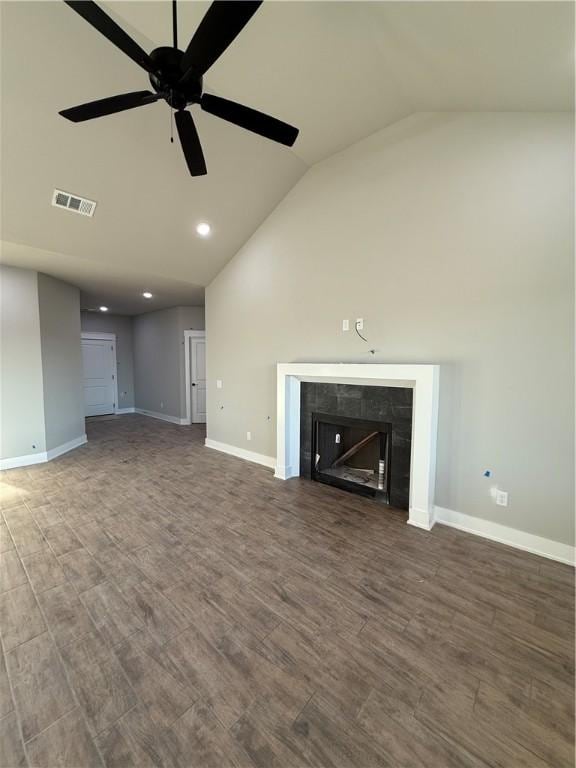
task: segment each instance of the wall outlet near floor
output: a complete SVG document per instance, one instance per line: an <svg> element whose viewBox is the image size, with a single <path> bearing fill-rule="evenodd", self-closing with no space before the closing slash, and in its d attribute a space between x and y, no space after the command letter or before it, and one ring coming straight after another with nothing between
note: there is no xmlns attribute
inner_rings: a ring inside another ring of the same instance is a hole
<svg viewBox="0 0 576 768"><path fill-rule="evenodd" d="M363 318L357 318L356 321L356 326L355 326L357 330L363 330Z"/></svg>
<svg viewBox="0 0 576 768"><path fill-rule="evenodd" d="M502 506L508 506L508 492L497 490L496 493L496 504Z"/></svg>
<svg viewBox="0 0 576 768"><path fill-rule="evenodd" d="M246 434L246 438L249 442L251 439L251 432L249 431L248 430Z"/></svg>
<svg viewBox="0 0 576 768"><path fill-rule="evenodd" d="M343 319L342 322L342 331L347 332L345 331L349 331L349 320L347 319Z"/></svg>

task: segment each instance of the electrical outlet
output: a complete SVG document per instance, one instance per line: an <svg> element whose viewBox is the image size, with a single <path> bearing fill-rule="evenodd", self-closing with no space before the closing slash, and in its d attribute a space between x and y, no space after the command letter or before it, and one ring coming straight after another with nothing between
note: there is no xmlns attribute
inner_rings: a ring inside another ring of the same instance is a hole
<svg viewBox="0 0 576 768"><path fill-rule="evenodd" d="M250 441L251 439L251 432L249 431L247 431L246 436L247 440Z"/></svg>
<svg viewBox="0 0 576 768"><path fill-rule="evenodd" d="M363 318L358 318L356 321L356 329L359 330L363 330Z"/></svg>
<svg viewBox="0 0 576 768"><path fill-rule="evenodd" d="M218 379L216 381L216 386L218 389L222 389L222 380Z"/></svg>
<svg viewBox="0 0 576 768"><path fill-rule="evenodd" d="M349 331L349 320L347 319L343 319L342 324L342 331L346 332Z"/></svg>
<svg viewBox="0 0 576 768"><path fill-rule="evenodd" d="M502 506L508 506L508 493L504 491L498 490L496 492L496 504Z"/></svg>

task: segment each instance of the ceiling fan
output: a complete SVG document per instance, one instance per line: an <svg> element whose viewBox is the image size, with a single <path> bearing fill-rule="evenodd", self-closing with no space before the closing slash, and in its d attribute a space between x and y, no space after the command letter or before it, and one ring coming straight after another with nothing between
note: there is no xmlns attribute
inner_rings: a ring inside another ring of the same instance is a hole
<svg viewBox="0 0 576 768"><path fill-rule="evenodd" d="M299 130L273 117L232 101L203 92L203 76L238 35L259 8L263 1L233 0L218 0L210 6L184 52L178 49L177 11L176 0L172 0L173 46L156 48L149 55L94 2L87 0L63 0L71 8L147 72L154 92L143 90L106 98L63 110L59 114L72 122L80 122L142 106L164 99L175 112L175 122L190 175L199 176L207 173L202 147L190 112L185 109L188 105L199 104L202 110L255 133L287 146L293 146Z"/></svg>

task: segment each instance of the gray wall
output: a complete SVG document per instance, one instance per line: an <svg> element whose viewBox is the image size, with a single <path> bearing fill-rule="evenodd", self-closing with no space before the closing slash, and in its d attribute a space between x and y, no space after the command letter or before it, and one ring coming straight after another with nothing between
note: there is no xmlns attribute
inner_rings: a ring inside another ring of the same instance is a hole
<svg viewBox="0 0 576 768"><path fill-rule="evenodd" d="M81 331L112 333L116 334L116 352L117 360L119 408L131 408L135 407L134 388L133 338L132 325L132 317L91 312L81 312Z"/></svg>
<svg viewBox="0 0 576 768"><path fill-rule="evenodd" d="M7 267L0 267L1 383L0 441L2 460L48 451L83 436L85 432L82 393L82 370L80 340L80 306L78 289L46 275L34 271Z"/></svg>
<svg viewBox="0 0 576 768"><path fill-rule="evenodd" d="M270 456L275 456L275 366L276 362L329 361L438 363L442 365L436 504L558 541L572 544L574 519L573 382L573 125L568 114L472 113L413 116L312 167L207 289L208 437ZM363 317L367 345L353 332L341 332L342 319ZM509 492L509 507L497 507L489 493L492 482ZM485 469L492 469L493 480L482 477ZM216 390L216 379L223 379L223 389Z"/></svg>
<svg viewBox="0 0 576 768"><path fill-rule="evenodd" d="M85 429L82 383L82 361L80 341L80 296L79 289L52 277L38 273L38 284L45 420L46 430L46 449L50 450L83 436Z"/></svg>
<svg viewBox="0 0 576 768"><path fill-rule="evenodd" d="M38 453L46 451L40 331L40 320L38 304L38 276L36 272L1 265L0 273L0 458L4 459Z"/></svg>
<svg viewBox="0 0 576 768"><path fill-rule="evenodd" d="M184 359L184 330L189 329L200 330L204 329L204 307L175 307L135 316L133 321L135 403L137 408L165 414L177 418L185 418Z"/></svg>

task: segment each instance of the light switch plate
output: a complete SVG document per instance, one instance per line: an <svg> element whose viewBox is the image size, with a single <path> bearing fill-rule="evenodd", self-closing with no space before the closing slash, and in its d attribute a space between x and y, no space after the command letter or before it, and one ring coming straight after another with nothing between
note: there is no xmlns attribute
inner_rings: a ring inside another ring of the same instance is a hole
<svg viewBox="0 0 576 768"><path fill-rule="evenodd" d="M345 331L349 331L349 321L348 319L344 319L342 322L342 331L347 332Z"/></svg>
<svg viewBox="0 0 576 768"><path fill-rule="evenodd" d="M216 386L218 389L222 389L222 380L218 379L216 381Z"/></svg>

